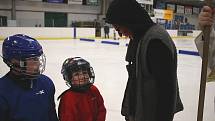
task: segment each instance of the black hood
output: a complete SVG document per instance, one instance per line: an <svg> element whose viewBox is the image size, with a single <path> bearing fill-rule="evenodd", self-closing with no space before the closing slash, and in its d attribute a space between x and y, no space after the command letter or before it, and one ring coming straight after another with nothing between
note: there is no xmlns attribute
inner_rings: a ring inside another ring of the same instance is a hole
<svg viewBox="0 0 215 121"><path fill-rule="evenodd" d="M106 16L106 22L112 24L116 24L128 27L129 29L135 33L136 33L139 31L145 30L145 31L153 25L154 23L147 12L140 4L135 1L137 0L113 0L110 5L107 11Z"/></svg>

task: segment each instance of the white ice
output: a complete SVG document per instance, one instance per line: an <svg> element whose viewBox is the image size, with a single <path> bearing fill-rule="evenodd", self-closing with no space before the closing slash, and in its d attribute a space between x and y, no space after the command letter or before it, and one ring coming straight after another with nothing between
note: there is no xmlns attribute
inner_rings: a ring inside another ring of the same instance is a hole
<svg viewBox="0 0 215 121"><path fill-rule="evenodd" d="M56 98L65 90L68 88L65 83L60 72L62 64L65 59L69 57L79 56L84 58L89 61L94 69L96 76L95 84L100 91L104 99L107 110L107 114L106 121L125 121L120 113L121 105L127 80L127 74L125 66L126 64L125 60L126 46L108 45L103 44L96 42L85 42L77 40L50 40L46 41L40 41L44 49L47 59L46 69L45 74L49 76L54 82L56 89ZM199 56L195 56L178 54L178 78L179 82L180 94L182 101L184 105L184 111L177 113L174 118L174 121L196 121L197 115L198 100L200 83L201 67L201 59ZM204 117L204 121L215 121L214 101L215 93L215 82L211 82L207 84L205 99ZM175 43L177 47L177 49L190 50L196 51L195 45L192 39L175 39ZM0 77L7 73L8 69L6 65L0 60ZM58 106L59 101L56 100L56 109ZM2 42L0 42L0 46L2 46Z"/></svg>

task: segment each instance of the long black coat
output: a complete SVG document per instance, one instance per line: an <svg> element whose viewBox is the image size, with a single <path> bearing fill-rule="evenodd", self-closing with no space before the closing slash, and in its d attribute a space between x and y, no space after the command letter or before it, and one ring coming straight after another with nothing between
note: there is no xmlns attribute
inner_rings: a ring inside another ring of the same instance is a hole
<svg viewBox="0 0 215 121"><path fill-rule="evenodd" d="M106 17L106 22L111 24L115 24L126 27L131 31L133 35L133 39L130 41L127 52L126 59L129 63L127 67L129 77L123 101L121 113L128 119L129 117L131 121L135 120L136 121L172 121L175 113L184 109L180 99L177 81L177 55L176 51L173 52L174 49L169 49L167 45L164 44L165 38L163 39L158 38L150 39L147 46L141 45L139 50L137 50L139 44L142 40L149 29L155 25L146 11L134 0L114 0L110 5L107 12ZM153 82L146 86L145 80L147 80L147 78L141 70L147 68L150 76L150 81L152 78ZM147 49L147 52L143 55L138 55L136 51L142 51L142 49ZM170 37L165 30L162 31L167 39L167 41L173 41L167 37ZM140 62L139 58L145 58L144 62ZM174 43L171 43L171 46L174 46Z"/></svg>

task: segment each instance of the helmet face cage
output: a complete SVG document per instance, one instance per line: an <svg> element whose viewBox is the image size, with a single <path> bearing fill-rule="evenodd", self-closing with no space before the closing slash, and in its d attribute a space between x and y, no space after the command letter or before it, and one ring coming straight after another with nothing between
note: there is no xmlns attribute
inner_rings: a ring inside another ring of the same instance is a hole
<svg viewBox="0 0 215 121"><path fill-rule="evenodd" d="M84 90L88 88L94 83L95 75L93 69L87 61L79 57L74 57L76 58L69 58L64 62L61 73L63 74L64 80L66 80L66 84L73 89L80 90Z"/></svg>
<svg viewBox="0 0 215 121"><path fill-rule="evenodd" d="M12 64L11 69L13 71L18 75L22 75L20 76L24 79L34 79L38 77L38 76L44 72L46 63L46 58L44 54L43 54L40 56L24 58L19 60L15 59L15 61L12 61L11 64Z"/></svg>

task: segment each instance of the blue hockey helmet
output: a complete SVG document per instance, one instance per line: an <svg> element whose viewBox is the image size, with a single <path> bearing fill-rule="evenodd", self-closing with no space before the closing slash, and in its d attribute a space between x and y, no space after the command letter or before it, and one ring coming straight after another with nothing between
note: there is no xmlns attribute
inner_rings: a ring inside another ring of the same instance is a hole
<svg viewBox="0 0 215 121"><path fill-rule="evenodd" d="M33 38L26 35L20 34L15 34L17 35L10 36L5 39L2 46L2 52L3 60L10 68L23 75L23 77L35 78L45 70L45 56L44 56L42 47L37 40ZM37 69L32 72L27 69L27 66L32 65L34 65L35 62L38 69ZM12 60L16 60L16 63L12 62ZM32 60L34 61L29 63L29 61L32 61Z"/></svg>
<svg viewBox="0 0 215 121"><path fill-rule="evenodd" d="M95 76L93 69L90 64L89 62L84 59L80 57L75 57L73 58L69 58L65 60L62 66L62 70L61 71L62 74L64 79L69 87L71 87L71 89L78 91L84 91L88 89L94 82Z"/></svg>
<svg viewBox="0 0 215 121"><path fill-rule="evenodd" d="M20 34L15 34L17 35L10 36L5 39L3 43L2 52L3 58L7 60L11 60L12 58L19 59L31 57L39 56L43 54L43 50L41 45L39 44L37 40L26 35Z"/></svg>

